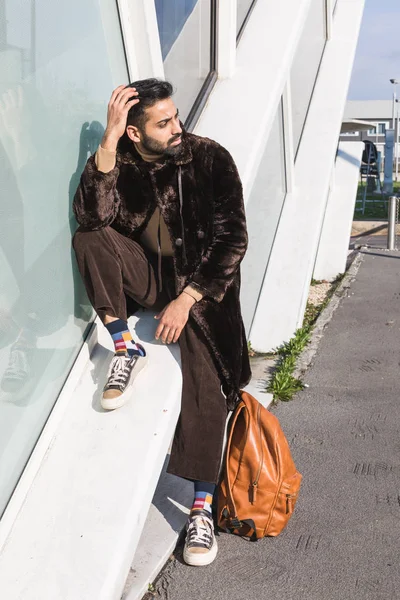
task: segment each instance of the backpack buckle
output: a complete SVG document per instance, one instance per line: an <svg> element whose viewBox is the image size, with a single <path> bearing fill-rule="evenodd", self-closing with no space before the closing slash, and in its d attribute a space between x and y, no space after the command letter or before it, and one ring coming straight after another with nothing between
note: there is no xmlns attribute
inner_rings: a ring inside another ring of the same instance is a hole
<svg viewBox="0 0 400 600"><path fill-rule="evenodd" d="M234 517L230 519L230 525L235 529L240 529L242 526L242 522L236 517Z"/></svg>

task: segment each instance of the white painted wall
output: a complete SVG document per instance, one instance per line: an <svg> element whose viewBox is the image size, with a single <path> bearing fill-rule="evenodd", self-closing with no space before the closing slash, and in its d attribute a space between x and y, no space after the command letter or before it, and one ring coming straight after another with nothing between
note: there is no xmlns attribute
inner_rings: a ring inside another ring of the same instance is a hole
<svg viewBox="0 0 400 600"><path fill-rule="evenodd" d="M302 324L322 226L331 174L334 163L341 125L364 6L364 0L339 0L332 27L331 38L327 44L303 134L295 166L295 192L287 196L270 258L250 336L252 347L259 351L269 351L292 337L296 329Z"/></svg>
<svg viewBox="0 0 400 600"><path fill-rule="evenodd" d="M282 0L278 3L269 0L257 2L239 43L236 56L236 69L233 77L217 81L194 132L199 135L211 137L228 149L235 160L242 179L246 202L249 196L278 106L285 89L294 55L311 0Z"/></svg>
<svg viewBox="0 0 400 600"><path fill-rule="evenodd" d="M323 224L314 271L314 278L318 280L333 280L340 274L345 272L348 253L348 249L359 179L359 172L364 144L360 142L341 142L339 148L334 170L333 185L330 191Z"/></svg>

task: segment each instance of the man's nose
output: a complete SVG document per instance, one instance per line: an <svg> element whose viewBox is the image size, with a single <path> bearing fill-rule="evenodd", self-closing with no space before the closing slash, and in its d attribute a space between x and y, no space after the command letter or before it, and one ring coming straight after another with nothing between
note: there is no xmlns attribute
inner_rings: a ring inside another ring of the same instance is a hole
<svg viewBox="0 0 400 600"><path fill-rule="evenodd" d="M178 118L174 122L174 124L172 132L173 135L177 135L182 133L182 129Z"/></svg>

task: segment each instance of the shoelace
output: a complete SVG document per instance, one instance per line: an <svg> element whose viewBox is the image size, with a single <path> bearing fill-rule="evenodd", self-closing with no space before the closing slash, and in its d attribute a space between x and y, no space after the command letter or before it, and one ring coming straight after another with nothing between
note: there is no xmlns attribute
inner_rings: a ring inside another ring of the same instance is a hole
<svg viewBox="0 0 400 600"><path fill-rule="evenodd" d="M119 356L115 356L111 364L110 370L110 374L108 379L107 386L117 385L115 386L125 385L130 373L130 364L133 359L137 359L137 356L131 357L123 355Z"/></svg>
<svg viewBox="0 0 400 600"><path fill-rule="evenodd" d="M211 519L206 518L208 517L199 516L191 519L188 526L187 537L187 543L188 547L196 545L205 545L208 549L211 547L213 538L213 527Z"/></svg>

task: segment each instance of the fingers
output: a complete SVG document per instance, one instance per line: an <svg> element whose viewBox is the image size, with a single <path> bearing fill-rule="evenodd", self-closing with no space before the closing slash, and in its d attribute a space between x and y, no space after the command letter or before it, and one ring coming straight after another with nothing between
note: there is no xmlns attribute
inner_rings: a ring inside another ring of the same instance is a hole
<svg viewBox="0 0 400 600"><path fill-rule="evenodd" d="M171 328L165 327L164 328L161 338L164 344L169 344L173 342L175 336L176 330Z"/></svg>
<svg viewBox="0 0 400 600"><path fill-rule="evenodd" d="M120 85L114 90L111 96L109 104L110 105L114 103L115 99L120 91L122 91L125 87L124 85Z"/></svg>
<svg viewBox="0 0 400 600"><path fill-rule="evenodd" d="M164 326L164 325L160 323L155 333L155 339L158 340L163 330Z"/></svg>
<svg viewBox="0 0 400 600"><path fill-rule="evenodd" d="M172 342L174 335L175 330L163 324L160 324L156 331L155 338L158 340L161 336L161 339L164 344Z"/></svg>
<svg viewBox="0 0 400 600"><path fill-rule="evenodd" d="M162 342L165 344L169 344L177 341L181 333L181 329L173 327L170 327L161 323L156 330L155 337L156 341L161 337Z"/></svg>
<svg viewBox="0 0 400 600"><path fill-rule="evenodd" d="M168 344L172 343L174 339L176 331L175 329L169 329L168 333L163 341Z"/></svg>
<svg viewBox="0 0 400 600"><path fill-rule="evenodd" d="M126 103L125 107L127 111L128 112L132 106L133 106L140 102L140 100L139 99L135 99Z"/></svg>
<svg viewBox="0 0 400 600"><path fill-rule="evenodd" d="M153 318L157 319L161 319L164 313L165 313L166 307L165 307Z"/></svg>
<svg viewBox="0 0 400 600"><path fill-rule="evenodd" d="M126 105L127 101L133 97L138 96L138 93L135 88L124 88L123 90L119 91L114 100L114 104L117 105L122 108Z"/></svg>

